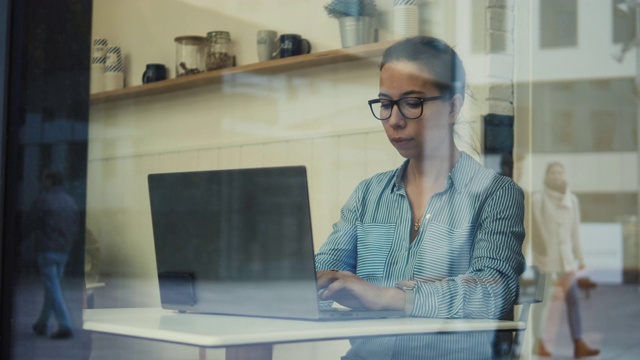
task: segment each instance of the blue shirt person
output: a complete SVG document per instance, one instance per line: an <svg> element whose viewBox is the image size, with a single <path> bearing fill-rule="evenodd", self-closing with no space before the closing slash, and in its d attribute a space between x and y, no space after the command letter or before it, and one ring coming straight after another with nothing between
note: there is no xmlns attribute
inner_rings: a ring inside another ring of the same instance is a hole
<svg viewBox="0 0 640 360"><path fill-rule="evenodd" d="M32 327L33 331L38 335L47 335L49 318L53 315L58 323L58 328L50 336L55 339L63 339L73 336L71 320L62 293L61 284L68 255L73 243L77 240L79 227L79 212L75 201L63 188L64 178L60 171L52 169L44 170L42 178L42 190L28 211L25 223L27 234L34 236L37 265L44 287L44 300L40 315Z"/></svg>
<svg viewBox="0 0 640 360"><path fill-rule="evenodd" d="M326 289L321 296L352 308L404 310L409 316L448 318L481 318L500 319L507 318L518 296L518 276L523 272L525 263L521 248L524 237L524 196L522 190L510 179L484 168L468 154L459 150L454 141L456 121L464 101L465 76L461 61L453 49L440 40L429 37L415 37L398 42L385 51L381 65L379 98L368 101L373 114L381 122L390 142L406 160L399 168L376 175L360 183L344 206L330 236L317 254L318 286ZM496 354L493 333L444 334L351 339L352 347L343 359L488 359Z"/></svg>

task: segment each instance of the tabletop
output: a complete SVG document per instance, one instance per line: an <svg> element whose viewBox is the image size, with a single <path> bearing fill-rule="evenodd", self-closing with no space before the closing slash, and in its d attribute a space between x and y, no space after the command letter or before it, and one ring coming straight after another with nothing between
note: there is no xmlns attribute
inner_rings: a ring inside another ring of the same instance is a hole
<svg viewBox="0 0 640 360"><path fill-rule="evenodd" d="M226 347L338 339L367 336L400 335L423 333L485 331L502 330L508 331L524 330L525 324L519 321L486 320L478 319L441 319L408 317L402 318L322 321L299 320L189 313L183 313L157 308L120 308L116 309L86 309L83 314L83 328L88 331L177 343L202 347Z"/></svg>

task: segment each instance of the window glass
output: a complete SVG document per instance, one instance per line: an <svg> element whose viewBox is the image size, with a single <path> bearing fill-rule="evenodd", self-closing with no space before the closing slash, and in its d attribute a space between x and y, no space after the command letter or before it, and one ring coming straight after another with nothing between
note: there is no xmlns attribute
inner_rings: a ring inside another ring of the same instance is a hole
<svg viewBox="0 0 640 360"><path fill-rule="evenodd" d="M578 41L578 17L577 19L578 3L576 0L540 0L540 44L541 48L569 47L576 46Z"/></svg>
<svg viewBox="0 0 640 360"><path fill-rule="evenodd" d="M154 228L177 254L189 254L194 262L214 258L219 272L241 283L255 273L267 278L282 269L295 269L291 279L312 268L303 266L299 254L317 252L330 236L341 211L362 181L400 167L405 159L390 143L385 127L388 124L373 117L366 102L380 95L380 58L389 44L411 35L438 35L460 55L467 73L464 104L455 126L457 146L482 165L512 178L523 192L525 239L521 249L528 266L520 278L520 294L534 294L535 273L548 260L559 267L541 269L548 277L544 303L533 305L525 331L515 338L524 359L549 354L569 358L600 349L603 359L623 354L637 358L637 287L640 286L639 179L636 44L630 43L624 59L614 59L610 53L633 36L635 3L626 1L527 0L517 1L480 0L354 1L377 5L371 19L331 17L325 7L331 0L0 0L2 359L240 359L247 349L214 342L209 331L218 325L210 315L165 312L153 317L165 302L169 307L218 300L232 291L203 297L195 284L200 277L185 269L160 270ZM274 186L226 178L204 189L219 196L216 202L207 202L196 193L203 185L189 177L173 186L175 203L194 198L200 216L166 205L165 221L154 225L149 175L272 167L305 166L308 183L283 182L263 201L253 201L236 192L238 185ZM394 225L358 219L353 229L356 235L382 238L357 249L367 261L357 274L380 274L388 264L403 264L413 242L391 243L396 235L431 225L412 221L404 231ZM269 359L326 359L343 357L352 346L342 333L315 342L288 337L271 348L258 339L249 350ZM455 223L457 217L443 211L425 214L425 219L447 219L448 226L438 222L432 228L451 242L441 250L451 254L473 232L483 233L487 227ZM424 306L442 284L467 283L466 278L433 277L415 289L416 304ZM226 238L216 246L200 247L189 242L222 221ZM273 305L295 311L290 288L285 286ZM577 300L583 329L570 328L567 318ZM270 301L241 295L231 305L259 305ZM308 190L308 205L301 196L291 203L278 194ZM298 214L310 210L304 224L285 214L292 206ZM311 232L312 244L282 247ZM423 102L424 114L450 99ZM263 240L284 230L291 238L265 243ZM243 317L257 332L265 318ZM240 245L229 229L239 228L246 246ZM540 238L551 257L540 260ZM348 37L347 29L368 29L367 33ZM60 300L68 315L47 305ZM441 318L442 304L432 300L434 314ZM418 358L440 358L431 348ZM548 179L549 169L557 170L559 182ZM470 318L485 310L463 308ZM311 280L311 299L316 306L316 284ZM219 214L222 202L236 212ZM412 206L398 189L403 208ZM256 261L271 253L275 261ZM474 177L469 186L483 185Z"/></svg>
<svg viewBox="0 0 640 360"><path fill-rule="evenodd" d="M613 0L612 3L613 36L612 38L614 43L625 43L631 41L635 34L635 14L633 8L627 6L625 0Z"/></svg>
<svg viewBox="0 0 640 360"><path fill-rule="evenodd" d="M630 95L633 91L634 82L628 78L618 80L593 80L538 84L533 84L533 98L532 105L536 110L532 118L534 134L534 151L544 153L573 152L616 152L634 151L636 147L637 130L635 99Z"/></svg>

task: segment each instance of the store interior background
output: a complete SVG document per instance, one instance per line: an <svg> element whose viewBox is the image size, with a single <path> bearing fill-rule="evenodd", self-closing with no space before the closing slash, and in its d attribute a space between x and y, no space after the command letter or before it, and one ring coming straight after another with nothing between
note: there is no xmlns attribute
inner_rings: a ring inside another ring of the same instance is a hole
<svg viewBox="0 0 640 360"><path fill-rule="evenodd" d="M374 58L269 75L241 74L227 76L221 83L183 91L92 105L90 110L87 188L87 226L95 235L101 247L101 280L107 285L94 293L96 307L158 307L159 300L146 177L147 173L306 164L309 172L312 219L316 249L324 242L345 200L359 181L377 172L397 167L402 160L388 143L379 123L370 115L366 101L377 96L379 59ZM584 224L614 224L618 238L600 239L586 254L593 276L603 276L601 284L638 285L638 241L636 232L638 181L637 117L635 84L636 51L630 50L619 63L610 54L632 35L633 22L614 8L619 1L566 2L519 0L513 11L514 43L515 135L520 184L528 193L541 189L544 169L549 161L561 161L566 167L569 183L581 200ZM93 0L93 37L103 37L122 48L125 58L126 86L139 85L146 63L165 63L174 76L174 37L181 35L203 35L212 30L230 31L238 66L256 62L255 35L259 28L301 34L311 42L314 53L341 47L337 21L328 17L322 7L327 0L200 0ZM483 50L487 5L495 1L459 0L420 0L420 33L441 37L456 48L466 65L469 89L463 118L482 132L481 115L487 113L486 97L493 61ZM153 359L196 358L197 351L190 347L95 334L91 359L131 358L131 354ZM347 341L276 345L274 359L315 358L338 358L348 347ZM391 40L390 23L391 0L378 1L377 23L380 41ZM224 350L206 350L210 359L224 358Z"/></svg>

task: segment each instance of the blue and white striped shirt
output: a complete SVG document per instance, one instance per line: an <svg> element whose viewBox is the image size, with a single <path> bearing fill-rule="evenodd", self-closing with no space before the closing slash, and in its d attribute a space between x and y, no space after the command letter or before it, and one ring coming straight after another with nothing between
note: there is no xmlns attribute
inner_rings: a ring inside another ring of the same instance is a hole
<svg viewBox="0 0 640 360"><path fill-rule="evenodd" d="M378 174L360 183L342 209L340 219L334 226L331 234L316 256L317 270L335 269L349 271L378 286L390 287L400 280L416 280L414 307L412 317L503 319L511 310L518 296L518 276L523 272L525 263L521 248L524 237L524 198L522 190L510 179L483 167L466 153L462 153L447 180L445 189L432 196L427 206L418 235L414 241L410 242L411 212L402 179L409 160L395 170ZM354 339L346 359L462 359L491 358L493 334L485 333L446 334Z"/></svg>

